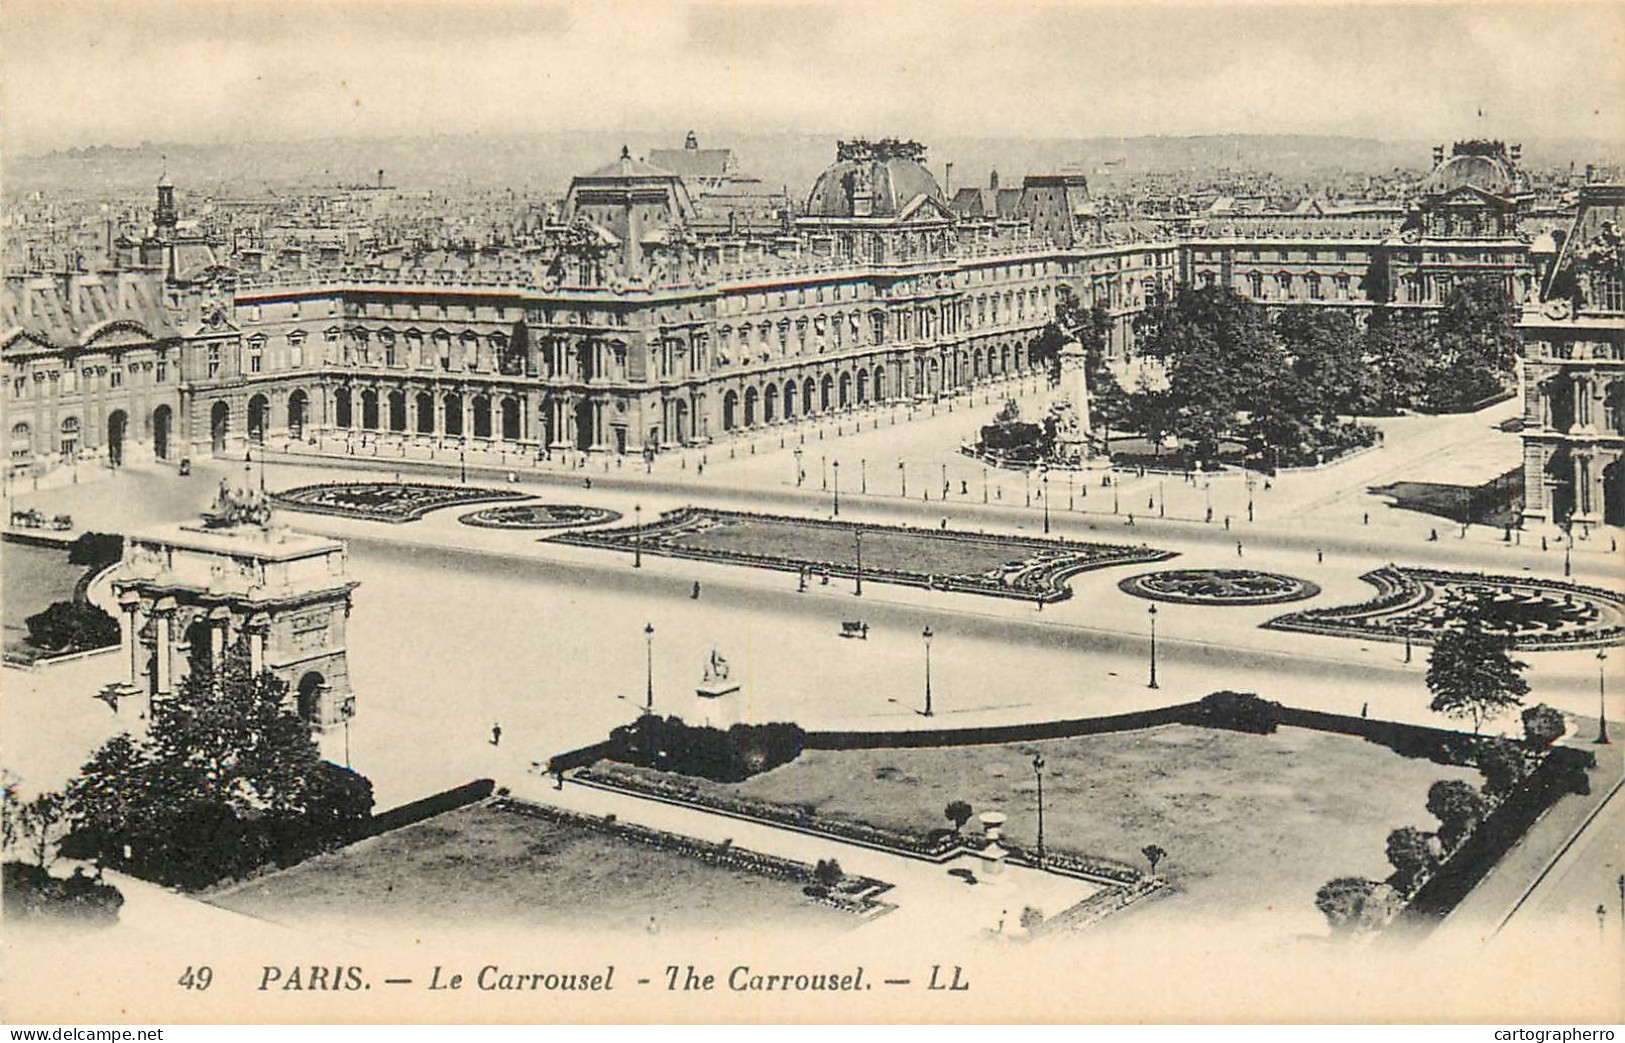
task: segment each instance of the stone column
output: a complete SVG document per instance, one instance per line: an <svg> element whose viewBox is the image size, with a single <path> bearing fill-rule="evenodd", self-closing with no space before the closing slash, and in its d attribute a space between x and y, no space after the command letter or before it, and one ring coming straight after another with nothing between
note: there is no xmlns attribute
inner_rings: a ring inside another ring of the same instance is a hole
<svg viewBox="0 0 1625 1043"><path fill-rule="evenodd" d="M226 631L230 620L230 611L223 606L212 609L208 616L211 665L216 671L220 670L224 660Z"/></svg>
<svg viewBox="0 0 1625 1043"><path fill-rule="evenodd" d="M155 621L155 683L154 694L168 695L172 690L173 666L173 632L175 605L173 598L166 597L154 604L153 613Z"/></svg>
<svg viewBox="0 0 1625 1043"><path fill-rule="evenodd" d="M249 639L251 671L256 676L265 670L267 636L270 619L261 612L252 617L246 627Z"/></svg>
<svg viewBox="0 0 1625 1043"><path fill-rule="evenodd" d="M136 621L140 600L139 595L132 590L127 590L118 597L121 610L121 647L127 666L127 681L132 688L138 687L139 675L139 635Z"/></svg>

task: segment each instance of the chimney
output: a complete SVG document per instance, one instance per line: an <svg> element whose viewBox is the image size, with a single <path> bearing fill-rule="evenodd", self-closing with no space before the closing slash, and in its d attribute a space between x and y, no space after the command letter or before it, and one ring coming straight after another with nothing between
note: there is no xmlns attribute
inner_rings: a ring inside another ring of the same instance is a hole
<svg viewBox="0 0 1625 1043"><path fill-rule="evenodd" d="M945 177L944 192L947 197L952 198L953 193L952 182L952 178L954 165L952 161L945 164Z"/></svg>
<svg viewBox="0 0 1625 1043"><path fill-rule="evenodd" d="M1443 163L1445 150L1444 145L1438 145L1433 147L1432 157L1433 165L1436 167Z"/></svg>
<svg viewBox="0 0 1625 1043"><path fill-rule="evenodd" d="M996 192L999 188L999 176L996 168L990 171L989 184L990 190Z"/></svg>

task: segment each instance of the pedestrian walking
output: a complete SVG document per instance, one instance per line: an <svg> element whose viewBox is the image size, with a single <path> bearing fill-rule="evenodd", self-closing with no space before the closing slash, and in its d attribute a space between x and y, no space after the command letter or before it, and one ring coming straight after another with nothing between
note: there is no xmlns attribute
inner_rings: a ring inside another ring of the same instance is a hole
<svg viewBox="0 0 1625 1043"><path fill-rule="evenodd" d="M694 581L691 597L692 599L697 600L700 598L701 588L699 581Z"/></svg>
<svg viewBox="0 0 1625 1043"><path fill-rule="evenodd" d="M1437 542L1438 538L1438 533L1436 528L1430 530L1429 542Z"/></svg>
<svg viewBox="0 0 1625 1043"><path fill-rule="evenodd" d="M1363 702L1361 710L1361 717L1365 719L1368 715L1368 702Z"/></svg>
<svg viewBox="0 0 1625 1043"><path fill-rule="evenodd" d="M1541 548L1542 552L1546 552L1548 549L1548 539L1544 534L1541 538Z"/></svg>
<svg viewBox="0 0 1625 1043"><path fill-rule="evenodd" d="M1231 516L1227 515L1223 519L1225 531L1229 531L1231 524Z"/></svg>
<svg viewBox="0 0 1625 1043"><path fill-rule="evenodd" d="M1369 512L1365 512L1363 515L1362 524L1365 525L1369 525Z"/></svg>
<svg viewBox="0 0 1625 1043"><path fill-rule="evenodd" d="M1243 555L1243 545L1241 541L1237 541L1236 548L1237 556L1240 557Z"/></svg>
<svg viewBox="0 0 1625 1043"><path fill-rule="evenodd" d="M502 733L501 724L493 724L491 731L491 738L490 743L494 746L499 746Z"/></svg>
<svg viewBox="0 0 1625 1043"><path fill-rule="evenodd" d="M1324 558L1322 549L1317 548L1317 563L1323 563Z"/></svg>

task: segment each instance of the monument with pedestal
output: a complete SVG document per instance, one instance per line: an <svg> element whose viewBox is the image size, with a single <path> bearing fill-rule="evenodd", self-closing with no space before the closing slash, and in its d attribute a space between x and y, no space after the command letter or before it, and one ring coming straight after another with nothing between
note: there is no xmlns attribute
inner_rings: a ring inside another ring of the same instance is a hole
<svg viewBox="0 0 1625 1043"><path fill-rule="evenodd" d="M730 665L714 648L706 664L702 681L696 689L696 704L694 718L689 723L725 730L741 722L741 684L730 679Z"/></svg>
<svg viewBox="0 0 1625 1043"><path fill-rule="evenodd" d="M297 532L274 524L266 495L246 484L234 488L225 479L201 522L165 525L134 533L126 538L124 556L110 580L120 610L122 663L126 676L101 694L122 714L145 717L150 701L171 695L195 665L219 666L228 648L245 646L254 672L269 670L287 682L301 716L318 732L343 725L355 713L344 642L352 592L360 584L348 578L346 547L338 540Z"/></svg>
<svg viewBox="0 0 1625 1043"><path fill-rule="evenodd" d="M1054 422L1054 440L1049 466L1068 468L1109 467L1109 459L1094 457L1090 442L1092 427L1087 372L1087 352L1078 340L1069 340L1059 350L1059 393L1049 409Z"/></svg>

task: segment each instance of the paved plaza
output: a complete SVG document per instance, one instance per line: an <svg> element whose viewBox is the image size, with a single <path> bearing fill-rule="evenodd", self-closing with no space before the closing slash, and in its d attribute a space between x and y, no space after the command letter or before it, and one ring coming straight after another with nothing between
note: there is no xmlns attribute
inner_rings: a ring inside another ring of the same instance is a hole
<svg viewBox="0 0 1625 1043"><path fill-rule="evenodd" d="M1117 589L1125 577L1157 566L1115 566L1072 577L1070 600L1044 606L867 581L860 599L850 581L835 579L798 594L795 574L646 555L637 569L622 553L558 545L537 532L471 528L449 507L404 525L283 511L286 524L348 540L357 591L348 647L359 712L349 731L326 735L326 750L372 778L381 808L595 740L639 713L647 695L645 626L652 624L655 709L687 706L713 647L733 663L749 720L793 720L808 728L919 728L925 666L922 632L929 625L936 724L971 725L1113 713L1187 700L1226 687L1296 705L1436 725L1423 681L1427 656L1392 643L1261 630L1280 606L1161 605L1157 618L1158 689L1149 689L1149 603ZM1292 608L1355 604L1373 595L1361 574L1394 561L1561 579L1564 555L1481 528L1428 541L1439 520L1370 504L1372 524L1329 506L1442 452L1475 454L1496 412L1460 417L1402 419L1431 426L1343 464L1254 487L1256 522L1204 523L1196 507L1209 494L1230 514L1246 511L1243 478L1218 476L1209 492L1172 477L1123 477L1118 506L1166 494L1170 518L1113 514L1099 485L1065 511L1051 475L1051 535L1079 540L1149 544L1177 552L1177 568L1252 567L1314 583L1321 594ZM951 448L991 412L961 400L951 414L946 407L855 434L827 425L821 456L843 460L842 520L1042 536L1042 505L1025 506L1031 478L991 471L989 504L979 502L981 470ZM720 445L642 466L514 472L475 471L469 483L646 518L692 504L829 518L833 505L804 446L802 487L795 487L792 451L771 439ZM4 713L50 741L16 750L17 770L42 787L57 784L116 723L91 693L117 668L110 658L18 676ZM73 514L78 529L123 531L191 516L222 476L242 473L241 460L200 461L189 479L167 469L129 469L14 497L17 504ZM1529 652L1532 698L1594 719L1598 665L1591 650ZM883 446L905 456L907 474L938 477L920 501L879 487L847 489L852 460ZM396 480L396 471L255 461L251 476L272 491L320 482ZM1610 534L1598 531L1571 553L1573 580L1601 585L1611 581ZM868 622L868 641L842 640L841 622ZM811 426L787 430L786 444L821 444ZM1517 731L1515 718L1490 721L1487 731ZM486 741L495 722L504 730L500 751ZM950 495L941 501L941 468L948 467Z"/></svg>

